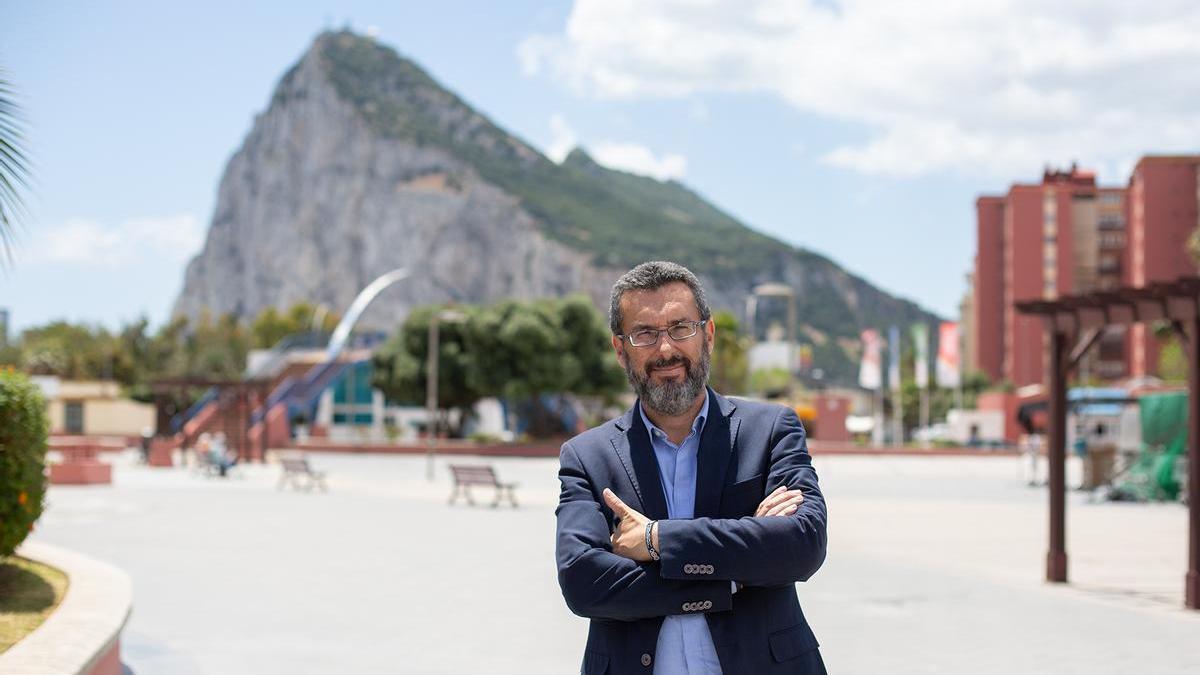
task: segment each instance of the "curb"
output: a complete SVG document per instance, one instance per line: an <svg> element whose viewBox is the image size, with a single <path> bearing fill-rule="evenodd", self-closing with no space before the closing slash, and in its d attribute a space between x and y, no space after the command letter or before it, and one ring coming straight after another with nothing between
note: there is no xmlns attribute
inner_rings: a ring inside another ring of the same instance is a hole
<svg viewBox="0 0 1200 675"><path fill-rule="evenodd" d="M58 568L68 576L68 585L65 596L57 609L38 628L0 655L0 673L7 675L42 675L51 674L76 675L120 672L119 647L120 634L127 622L132 608L132 581L128 575L115 567L75 552L41 543L27 541L17 550L18 555Z"/></svg>

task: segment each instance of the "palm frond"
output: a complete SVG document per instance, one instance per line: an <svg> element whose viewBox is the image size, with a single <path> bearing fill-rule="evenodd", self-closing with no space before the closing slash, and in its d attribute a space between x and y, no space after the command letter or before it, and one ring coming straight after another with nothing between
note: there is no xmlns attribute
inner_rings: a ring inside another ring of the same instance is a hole
<svg viewBox="0 0 1200 675"><path fill-rule="evenodd" d="M20 108L15 99L15 93L4 72L0 69L0 269L12 263L16 232L21 219L26 215L22 194L29 187L31 176L30 163L24 147L24 138Z"/></svg>

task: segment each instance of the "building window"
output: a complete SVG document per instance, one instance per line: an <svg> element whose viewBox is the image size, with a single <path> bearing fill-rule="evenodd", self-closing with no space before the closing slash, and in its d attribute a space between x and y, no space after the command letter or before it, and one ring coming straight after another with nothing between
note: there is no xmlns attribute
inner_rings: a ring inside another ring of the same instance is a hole
<svg viewBox="0 0 1200 675"><path fill-rule="evenodd" d="M66 401L64 404L64 432L71 434L80 434L84 433L83 401Z"/></svg>

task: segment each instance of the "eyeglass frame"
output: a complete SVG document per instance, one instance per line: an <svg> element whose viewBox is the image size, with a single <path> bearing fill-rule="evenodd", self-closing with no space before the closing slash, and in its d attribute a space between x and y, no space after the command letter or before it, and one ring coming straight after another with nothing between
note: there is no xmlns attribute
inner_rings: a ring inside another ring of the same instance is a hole
<svg viewBox="0 0 1200 675"><path fill-rule="evenodd" d="M686 320L678 322L664 328L638 328L634 333L654 332L654 339L650 342L643 344L638 344L633 341L633 333L624 334L617 334L614 336L625 340L633 347L651 347L658 344L663 334L666 334L672 341L681 342L688 340L696 336L704 325L711 319L702 319L700 320ZM693 332L685 337L677 338L671 335L669 331L674 328L688 325L692 326Z"/></svg>

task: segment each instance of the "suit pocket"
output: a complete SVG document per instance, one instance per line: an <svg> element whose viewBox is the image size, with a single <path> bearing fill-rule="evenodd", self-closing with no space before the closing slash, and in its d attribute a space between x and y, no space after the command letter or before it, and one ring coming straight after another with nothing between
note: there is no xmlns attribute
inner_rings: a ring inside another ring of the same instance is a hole
<svg viewBox="0 0 1200 675"><path fill-rule="evenodd" d="M807 624L801 624L793 627L772 633L769 637L770 648L772 655L776 662L783 662L797 657L817 649L819 645L813 633Z"/></svg>
<svg viewBox="0 0 1200 675"><path fill-rule="evenodd" d="M764 497L764 479L762 473L753 477L740 481L726 488L723 492L721 500L720 516L733 518L752 515Z"/></svg>
<svg viewBox="0 0 1200 675"><path fill-rule="evenodd" d="M609 657L605 653L585 650L581 671L581 675L604 675L608 670Z"/></svg>

